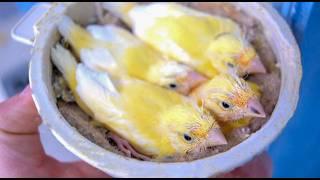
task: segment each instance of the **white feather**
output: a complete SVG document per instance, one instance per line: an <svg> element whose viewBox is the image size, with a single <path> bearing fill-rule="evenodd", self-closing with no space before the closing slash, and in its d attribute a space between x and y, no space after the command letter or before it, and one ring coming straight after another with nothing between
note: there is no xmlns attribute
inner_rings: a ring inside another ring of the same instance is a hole
<svg viewBox="0 0 320 180"><path fill-rule="evenodd" d="M83 63L87 66L95 70L100 71L111 71L117 67L117 63L113 56L108 49L104 48L96 48L92 49L81 49L80 53L80 57Z"/></svg>

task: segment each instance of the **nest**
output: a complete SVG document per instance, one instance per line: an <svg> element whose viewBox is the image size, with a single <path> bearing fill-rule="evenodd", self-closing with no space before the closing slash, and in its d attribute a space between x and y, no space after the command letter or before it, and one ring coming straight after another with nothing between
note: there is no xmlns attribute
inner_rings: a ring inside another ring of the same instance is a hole
<svg viewBox="0 0 320 180"><path fill-rule="evenodd" d="M280 88L280 71L278 67L276 58L264 35L262 25L256 20L234 6L227 3L207 3L188 2L184 3L181 3L187 6L213 15L217 15L230 18L239 24L241 28L245 33L247 38L255 48L267 70L267 74L258 74L247 76L246 79L256 83L260 86L262 91L261 102L264 107L267 117L265 118L258 118L251 120L248 126L237 129L231 133L226 135L228 144L209 148L204 152L200 154L192 155L188 156L184 159L171 159L167 161L189 161L214 155L228 150L240 143L257 131L267 122L271 115L278 99ZM112 140L108 138L108 130L97 125L89 116L84 113L74 101L74 99L61 74L54 66L53 69L53 76L52 80L58 108L67 121L85 137L94 143L104 148L109 151L123 155L126 155L120 151ZM98 2L96 5L97 11L96 24L115 24L131 31L121 20L102 9Z"/></svg>

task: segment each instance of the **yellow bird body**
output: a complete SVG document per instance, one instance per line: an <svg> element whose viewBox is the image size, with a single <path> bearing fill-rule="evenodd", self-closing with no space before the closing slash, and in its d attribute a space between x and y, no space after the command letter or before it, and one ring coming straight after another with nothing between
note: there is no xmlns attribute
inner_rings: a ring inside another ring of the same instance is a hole
<svg viewBox="0 0 320 180"><path fill-rule="evenodd" d="M246 127L249 125L252 118L243 118L238 120L227 122L219 122L219 124L221 127L221 129L224 135L228 135L228 134L232 133L232 131L239 128Z"/></svg>
<svg viewBox="0 0 320 180"><path fill-rule="evenodd" d="M183 156L188 152L201 147L216 144L210 137L212 130L218 129L219 127L213 118L207 112L185 97L174 92L141 80L127 78L120 81L124 81L115 87L107 73L95 71L82 64L77 65L76 61L70 52L58 45L52 50L52 60L68 82L70 88L92 112L92 117L123 138L129 141L132 146L141 153L152 157L157 160L161 160L168 157Z"/></svg>
<svg viewBox="0 0 320 180"><path fill-rule="evenodd" d="M188 93L193 88L206 79L187 66L173 61L169 61L150 46L144 43L124 29L111 25L104 26L92 25L87 27L87 31L75 23L68 17L64 17L59 25L59 30L63 36L71 45L83 63L96 70L108 72L111 76L118 77L123 76L124 74L160 85L169 89L171 84L175 84L175 90L184 94Z"/></svg>
<svg viewBox="0 0 320 180"><path fill-rule="evenodd" d="M229 53L239 50L238 44L232 46L232 44L223 42L224 44L220 43L219 46L213 41L220 33L231 33L237 30L235 24L228 20L220 18L215 18L210 16L206 17L201 17L186 15L176 16L172 16L169 15L165 17L157 18L154 22L153 26L143 31L135 31L139 37L153 46L163 53L193 67L198 71L209 77L215 76L223 68L221 67L216 68L211 64L216 62L215 58L221 58L217 57L218 53L210 53L211 50L214 50L220 54L225 53ZM228 36L231 41L233 36Z"/></svg>
<svg viewBox="0 0 320 180"><path fill-rule="evenodd" d="M163 53L177 61L187 64L195 69L211 78L221 72L226 73L230 67L238 70L239 74L250 73L258 69L253 70L250 68L251 64L259 67L258 71L264 72L262 65L253 47L245 39L240 27L230 19L218 16L214 16L185 7L176 3L152 3L148 5L144 5L130 4L124 11L122 7L126 6L126 3L104 2L105 8L118 15L130 25L137 36Z"/></svg>

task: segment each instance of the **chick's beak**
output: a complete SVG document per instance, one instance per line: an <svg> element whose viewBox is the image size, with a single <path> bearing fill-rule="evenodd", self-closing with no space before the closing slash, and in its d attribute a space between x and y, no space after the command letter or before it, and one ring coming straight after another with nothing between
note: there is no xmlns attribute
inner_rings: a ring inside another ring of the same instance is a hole
<svg viewBox="0 0 320 180"><path fill-rule="evenodd" d="M257 98L251 98L248 102L248 115L252 117L258 117L265 118L266 116L266 114L263 107L262 106L260 102Z"/></svg>
<svg viewBox="0 0 320 180"><path fill-rule="evenodd" d="M223 134L219 128L214 128L210 130L208 135L207 142L207 146L212 146L223 145L227 144L227 140L225 138Z"/></svg>
<svg viewBox="0 0 320 180"><path fill-rule="evenodd" d="M246 73L251 74L262 73L262 74L266 73L266 70L259 57L260 56L255 56L255 57L251 62L249 65L250 66L246 69Z"/></svg>
<svg viewBox="0 0 320 180"><path fill-rule="evenodd" d="M201 74L194 71L189 71L187 75L185 79L184 78L185 83L187 83L189 87L189 91L190 91L203 83L208 80L205 76L201 75Z"/></svg>

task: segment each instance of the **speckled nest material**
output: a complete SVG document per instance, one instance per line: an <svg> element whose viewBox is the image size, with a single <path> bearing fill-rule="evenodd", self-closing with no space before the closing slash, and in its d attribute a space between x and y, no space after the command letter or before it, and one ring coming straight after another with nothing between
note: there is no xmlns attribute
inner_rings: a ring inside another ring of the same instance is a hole
<svg viewBox="0 0 320 180"><path fill-rule="evenodd" d="M267 74L261 74L251 75L245 78L256 83L261 87L262 93L261 102L265 109L267 116L266 118L258 118L251 120L250 124L246 126L226 135L229 144L206 149L208 150L202 154L191 155L182 160L171 160L174 161L188 161L209 156L226 151L240 143L262 127L270 117L278 99L280 88L280 71L277 65L277 61L275 56L263 33L263 30L259 22L254 19L230 4L226 3L211 3L211 5L194 2L188 2L183 4L192 8L212 14L231 18L240 25L246 36L255 48L259 55L268 72ZM74 101L74 97L72 95L60 73L54 66L52 79L54 90L57 100L57 104L60 111L67 121L85 137L91 141L108 150L116 153L124 155L116 146L112 140L107 138L108 130L101 127L97 124L87 115L82 111ZM101 9L98 2L97 5L97 24L116 24L130 30L125 24L111 14Z"/></svg>

